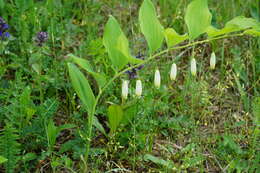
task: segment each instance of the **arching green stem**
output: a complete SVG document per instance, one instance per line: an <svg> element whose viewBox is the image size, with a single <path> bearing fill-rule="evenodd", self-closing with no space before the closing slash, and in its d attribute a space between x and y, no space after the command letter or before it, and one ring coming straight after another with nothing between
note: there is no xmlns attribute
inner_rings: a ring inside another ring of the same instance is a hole
<svg viewBox="0 0 260 173"><path fill-rule="evenodd" d="M243 33L237 33L239 34L225 35L208 39L200 41L193 42L186 45L169 48L151 56L147 59L138 64L131 66L115 74L115 76L108 81L104 87L100 89L99 93L96 98L95 101L94 105L91 112L90 113L88 121L88 137L87 141L85 157L85 161L87 162L89 153L91 140L92 134L93 119L95 114L96 108L100 98L104 91L108 88L110 84L116 80L116 79L122 75L127 71L132 70L132 69L144 64L145 64L153 60L157 57L174 50L182 49L200 44L201 44L213 41L214 40L223 39L225 38L242 36L245 34Z"/></svg>

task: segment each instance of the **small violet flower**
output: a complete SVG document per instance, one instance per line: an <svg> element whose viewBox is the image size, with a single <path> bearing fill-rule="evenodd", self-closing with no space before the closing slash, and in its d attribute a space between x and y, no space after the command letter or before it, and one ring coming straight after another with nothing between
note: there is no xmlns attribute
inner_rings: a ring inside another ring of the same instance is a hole
<svg viewBox="0 0 260 173"><path fill-rule="evenodd" d="M132 70L127 71L126 73L128 74L129 78L129 79L133 79L137 78L137 72L143 68L145 66L141 65L137 67L132 69ZM143 55L141 53L137 53L139 54L135 57L138 59L140 59L144 60Z"/></svg>
<svg viewBox="0 0 260 173"><path fill-rule="evenodd" d="M10 33L6 31L9 29L9 25L6 23L4 19L0 17L0 40L2 40L6 39L10 37Z"/></svg>
<svg viewBox="0 0 260 173"><path fill-rule="evenodd" d="M38 32L36 36L35 42L36 42L38 46L42 46L44 42L45 43L48 39L48 33L46 32L40 31L42 32Z"/></svg>

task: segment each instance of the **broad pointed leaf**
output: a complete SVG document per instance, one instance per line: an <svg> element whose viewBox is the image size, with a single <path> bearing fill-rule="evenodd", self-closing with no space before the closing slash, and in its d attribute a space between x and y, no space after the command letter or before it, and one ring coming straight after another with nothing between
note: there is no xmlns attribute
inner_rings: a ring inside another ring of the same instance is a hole
<svg viewBox="0 0 260 173"><path fill-rule="evenodd" d="M77 57L71 54L69 55L72 61L73 62L75 63L88 72L92 75L93 75L93 76L97 82L99 86L99 87L103 87L106 83L106 77L104 75L94 72L94 71L91 65L86 59L80 58Z"/></svg>
<svg viewBox="0 0 260 173"><path fill-rule="evenodd" d="M185 17L185 21L187 25L189 32L189 36L190 40L194 40L196 38L200 35L204 33L210 25L211 23L212 16L208 8L208 5L207 0L193 0L188 6Z"/></svg>
<svg viewBox="0 0 260 173"><path fill-rule="evenodd" d="M121 124L125 126L126 125L131 122L134 117L135 117L137 113L138 105L136 102L134 105L133 103L133 105L129 107L124 109L124 115L122 119Z"/></svg>
<svg viewBox="0 0 260 173"><path fill-rule="evenodd" d="M1 164L7 161L9 159L4 158L6 157L0 156L0 164Z"/></svg>
<svg viewBox="0 0 260 173"><path fill-rule="evenodd" d="M70 57L70 61L71 60L75 63L77 64L85 70L90 73L94 73L94 71L91 65L86 59L80 58L77 57L71 54L67 55Z"/></svg>
<svg viewBox="0 0 260 173"><path fill-rule="evenodd" d="M114 133L119 125L123 117L123 111L121 107L122 106L116 105L111 105L110 107L109 105L108 112L109 123L110 129L110 133Z"/></svg>
<svg viewBox="0 0 260 173"><path fill-rule="evenodd" d="M207 34L208 32L209 37L213 37L230 33L245 30L249 29L249 31L244 33L249 34L256 35L257 37L257 34L260 29L260 23L256 21L257 20L251 18L247 18L243 16L238 16L226 23L225 27L221 29L214 28L213 26L209 26L207 29ZM253 29L250 29L251 28Z"/></svg>
<svg viewBox="0 0 260 173"><path fill-rule="evenodd" d="M212 26L209 26L207 29L207 33L209 37L213 37L221 35L230 33L235 31L233 27L229 28L231 27L226 27L222 29L218 29Z"/></svg>
<svg viewBox="0 0 260 173"><path fill-rule="evenodd" d="M225 28L233 28L235 30L243 30L245 29L259 27L260 25L260 23L255 20L256 19L251 18L247 18L243 16L239 16L237 17L236 17L230 21L226 23Z"/></svg>
<svg viewBox="0 0 260 173"><path fill-rule="evenodd" d="M151 55L153 53L160 48L163 42L164 36L164 31L163 26L162 26L157 18L155 9L151 1L149 0L144 0L144 2L143 2L139 12L139 19L141 30L145 37L148 44Z"/></svg>
<svg viewBox="0 0 260 173"><path fill-rule="evenodd" d="M257 37L260 37L260 28L259 30L257 29L251 29L247 30L243 33Z"/></svg>
<svg viewBox="0 0 260 173"><path fill-rule="evenodd" d="M180 43L189 38L187 34L181 35L180 35L172 28L167 28L164 33L165 35L166 40L168 48L169 47L171 47L175 45Z"/></svg>
<svg viewBox="0 0 260 173"><path fill-rule="evenodd" d="M117 69L118 70L122 69L128 62L128 59L131 57L129 49L129 45L128 41L126 37L122 31L116 19L112 16L111 15L105 27L103 39L103 43L108 53L110 60L111 58L112 63Z"/></svg>
<svg viewBox="0 0 260 173"><path fill-rule="evenodd" d="M89 84L88 81L81 71L77 68L74 64L68 63L69 74L71 79L72 85L76 92L79 97L83 103L86 107L89 113L90 113L93 107L95 101L95 97Z"/></svg>
<svg viewBox="0 0 260 173"><path fill-rule="evenodd" d="M150 161L154 163L165 167L169 169L175 170L177 169L174 165L174 163L170 160L165 160L159 157L154 156L150 154L145 154L144 156L144 160L146 161Z"/></svg>
<svg viewBox="0 0 260 173"><path fill-rule="evenodd" d="M107 135L103 126L99 121L95 115L93 118L93 125L101 132L102 132L106 137Z"/></svg>

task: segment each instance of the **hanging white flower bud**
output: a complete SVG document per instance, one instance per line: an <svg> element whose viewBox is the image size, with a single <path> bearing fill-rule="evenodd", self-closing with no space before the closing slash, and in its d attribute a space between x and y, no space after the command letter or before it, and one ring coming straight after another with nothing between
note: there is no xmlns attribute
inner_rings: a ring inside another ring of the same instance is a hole
<svg viewBox="0 0 260 173"><path fill-rule="evenodd" d="M138 98L139 97L142 95L142 84L141 80L137 80L136 83L136 87L135 94Z"/></svg>
<svg viewBox="0 0 260 173"><path fill-rule="evenodd" d="M157 69L155 72L154 80L154 84L156 88L160 88L161 79L159 70Z"/></svg>
<svg viewBox="0 0 260 173"><path fill-rule="evenodd" d="M212 52L210 60L210 69L213 69L211 70L215 69L216 60L216 56L214 52Z"/></svg>
<svg viewBox="0 0 260 173"><path fill-rule="evenodd" d="M126 80L124 80L122 84L122 98L126 100L128 95L128 81Z"/></svg>
<svg viewBox="0 0 260 173"><path fill-rule="evenodd" d="M196 66L196 62L195 58L192 58L191 63L191 74L194 76L196 76L196 70L197 72Z"/></svg>
<svg viewBox="0 0 260 173"><path fill-rule="evenodd" d="M177 75L177 66L174 62L171 67L170 75L170 79L173 80L175 80Z"/></svg>

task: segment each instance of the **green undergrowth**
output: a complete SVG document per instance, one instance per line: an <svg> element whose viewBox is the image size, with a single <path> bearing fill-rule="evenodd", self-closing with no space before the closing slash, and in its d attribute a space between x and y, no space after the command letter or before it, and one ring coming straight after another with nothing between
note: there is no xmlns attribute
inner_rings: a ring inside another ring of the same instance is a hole
<svg viewBox="0 0 260 173"><path fill-rule="evenodd" d="M112 78L114 71L103 43L103 32L109 15L114 15L128 38L132 56L137 56L140 52L144 57L149 57L149 50L138 23L138 11L142 2L138 0L117 1L75 0L66 1L58 0L0 0L0 15L9 25L10 39L4 43L0 41L0 172L82 172L87 167L87 172L260 172L259 130L260 110L260 38L247 36L216 40L212 42L196 45L195 49L187 48L169 52L146 64L142 70L138 71L138 77L143 81L143 95L139 100L133 97L135 90L135 79L130 80L129 89L130 94L124 108L131 120L120 124L114 133L110 133L109 117L107 108L113 104L121 104L121 84L123 79L129 79L128 75L124 74L109 85L106 91L100 99L97 107L87 163L85 158L88 127L86 108L75 92L71 83L67 66L71 54L89 61L95 71L101 74L108 74L107 78ZM230 0L226 1L208 0L209 8L212 15L212 26L222 29L226 22L237 16L243 15L260 21L259 0ZM184 15L190 0L153 0L161 24L166 27L173 27L180 35L189 30L184 22ZM162 80L160 89L155 89L153 85L154 70L160 68ZM41 31L47 31L48 39L40 48L36 43L36 34ZM85 73L95 96L99 91L99 84L92 75ZM195 79L190 73L190 56L196 54L197 66L197 75ZM169 72L173 60L178 65L178 74L176 81L170 81ZM212 49L216 53L217 61L216 68L212 71L209 66L209 60ZM162 47L167 47L165 42Z"/></svg>

